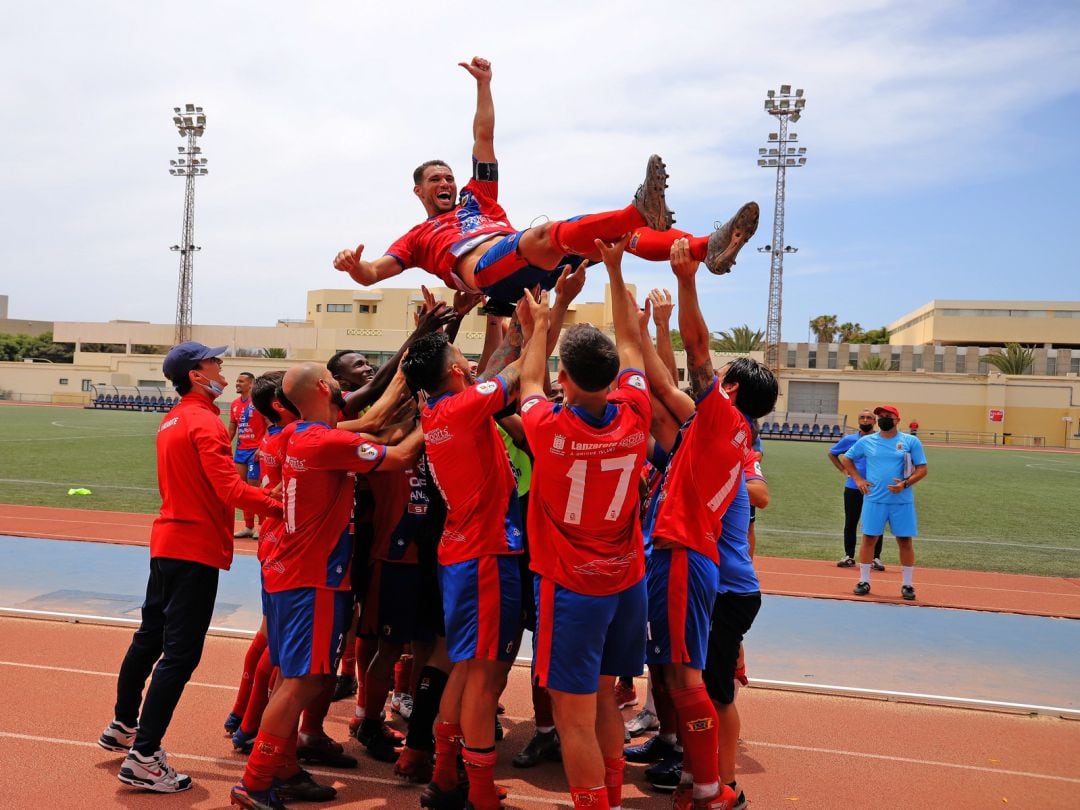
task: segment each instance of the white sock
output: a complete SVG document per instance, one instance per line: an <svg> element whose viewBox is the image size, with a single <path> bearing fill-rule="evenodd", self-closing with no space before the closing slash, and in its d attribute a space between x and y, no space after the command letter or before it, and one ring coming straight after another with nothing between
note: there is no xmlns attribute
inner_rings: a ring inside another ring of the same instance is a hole
<svg viewBox="0 0 1080 810"><path fill-rule="evenodd" d="M366 711L365 707L356 704L354 711L354 716L362 720L366 718Z"/></svg>
<svg viewBox="0 0 1080 810"><path fill-rule="evenodd" d="M913 582L913 574L914 566L902 566L902 584L905 586L911 587Z"/></svg>
<svg viewBox="0 0 1080 810"><path fill-rule="evenodd" d="M719 781L707 784L694 783L693 788L693 799L703 799L711 797L715 795L719 792Z"/></svg>
<svg viewBox="0 0 1080 810"><path fill-rule="evenodd" d="M870 582L871 570L871 564L864 564L860 563L860 582Z"/></svg>
<svg viewBox="0 0 1080 810"><path fill-rule="evenodd" d="M537 726L535 730L539 733L547 734L555 730L555 726L547 726L543 727Z"/></svg>
<svg viewBox="0 0 1080 810"><path fill-rule="evenodd" d="M654 714L656 714L655 704L653 694L651 672L647 675L647 697L644 705L644 709Z"/></svg>

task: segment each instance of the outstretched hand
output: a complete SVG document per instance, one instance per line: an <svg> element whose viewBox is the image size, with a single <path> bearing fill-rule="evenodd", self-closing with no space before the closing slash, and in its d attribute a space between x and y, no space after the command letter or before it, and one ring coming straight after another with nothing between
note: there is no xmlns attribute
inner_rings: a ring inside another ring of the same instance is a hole
<svg viewBox="0 0 1080 810"><path fill-rule="evenodd" d="M468 72L479 82L490 82L492 75L490 62L482 57L474 56L470 62L459 62L458 64Z"/></svg>
<svg viewBox="0 0 1080 810"><path fill-rule="evenodd" d="M608 270L620 270L622 258L630 238L630 234L624 234L619 240L611 244L607 243L600 239L594 240L598 250Z"/></svg>
<svg viewBox="0 0 1080 810"><path fill-rule="evenodd" d="M690 252L689 240L684 237L673 241L670 254L670 263L675 276L681 280L694 280L700 261L693 258Z"/></svg>
<svg viewBox="0 0 1080 810"><path fill-rule="evenodd" d="M663 327L669 323L672 312L674 308L674 304L671 293L666 289L653 289L648 295L646 303L647 307L651 302L654 323L659 327Z"/></svg>
<svg viewBox="0 0 1080 810"><path fill-rule="evenodd" d="M477 292L459 290L454 292L453 301L453 309L458 316L462 318L484 301L484 294Z"/></svg>
<svg viewBox="0 0 1080 810"><path fill-rule="evenodd" d="M564 266L555 284L555 291L559 305L564 306L568 305L579 295L583 288L586 280L586 268L589 261L583 261L577 268L573 268L569 265Z"/></svg>
<svg viewBox="0 0 1080 810"><path fill-rule="evenodd" d="M360 258L364 249L364 245L360 244L355 250L346 249L339 252L336 256L333 262L334 268L342 272L351 273L360 269Z"/></svg>

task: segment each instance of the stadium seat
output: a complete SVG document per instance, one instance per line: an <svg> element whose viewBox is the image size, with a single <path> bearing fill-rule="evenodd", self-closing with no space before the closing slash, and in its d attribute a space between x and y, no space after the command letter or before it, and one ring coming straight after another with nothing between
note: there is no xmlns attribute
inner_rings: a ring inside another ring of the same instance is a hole
<svg viewBox="0 0 1080 810"><path fill-rule="evenodd" d="M839 424L834 424L832 430L832 434L831 438L838 438L842 437L842 432L841 428Z"/></svg>
<svg viewBox="0 0 1080 810"><path fill-rule="evenodd" d="M783 422L780 432L782 436L786 438L790 438L792 434L792 429L788 422Z"/></svg>
<svg viewBox="0 0 1080 810"><path fill-rule="evenodd" d="M803 423L801 431L802 438L807 439L811 438L811 431L809 423Z"/></svg>

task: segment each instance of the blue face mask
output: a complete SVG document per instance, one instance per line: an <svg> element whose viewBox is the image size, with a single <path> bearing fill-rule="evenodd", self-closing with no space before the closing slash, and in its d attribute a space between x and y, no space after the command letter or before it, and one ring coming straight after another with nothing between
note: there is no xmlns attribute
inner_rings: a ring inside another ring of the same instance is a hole
<svg viewBox="0 0 1080 810"><path fill-rule="evenodd" d="M210 396L212 400L218 398L224 391L224 386L216 381L203 377L207 381L202 386Z"/></svg>

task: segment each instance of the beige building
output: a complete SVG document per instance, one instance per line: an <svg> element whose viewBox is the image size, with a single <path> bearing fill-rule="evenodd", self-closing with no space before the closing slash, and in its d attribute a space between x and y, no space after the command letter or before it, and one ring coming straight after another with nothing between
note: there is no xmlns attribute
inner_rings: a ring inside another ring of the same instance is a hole
<svg viewBox="0 0 1080 810"><path fill-rule="evenodd" d="M888 325L890 344L895 346L916 345L996 347L1010 342L1027 346L1060 347L1080 350L1080 302L1050 301L934 300Z"/></svg>

